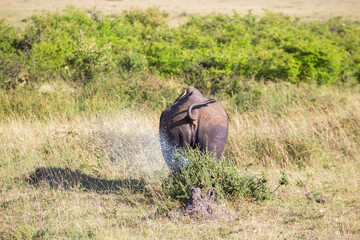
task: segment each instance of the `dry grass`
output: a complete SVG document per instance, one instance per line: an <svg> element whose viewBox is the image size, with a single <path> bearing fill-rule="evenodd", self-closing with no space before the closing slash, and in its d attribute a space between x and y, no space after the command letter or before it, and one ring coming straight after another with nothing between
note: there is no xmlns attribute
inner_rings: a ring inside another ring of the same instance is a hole
<svg viewBox="0 0 360 240"><path fill-rule="evenodd" d="M341 1L335 0L327 0L329 1L317 0L313 1L309 0L298 1L294 0L289 1L285 0L272 1L260 0L251 1L229 0L222 1L214 0L200 0L190 1L178 0L169 2L164 0L79 0L54 1L48 0L0 0L0 18L4 18L12 24L19 26L24 26L24 21L33 15L35 11L41 11L45 10L54 12L58 9L62 9L69 5L73 5L80 8L100 10L110 15L117 15L124 11L135 7L144 9L155 5L170 13L170 24L174 24L184 20L184 15L197 13L204 14L208 14L214 12L231 14L234 10L241 14L247 14L250 10L255 14L262 14L264 9L269 9L270 11L281 12L293 16L304 18L311 20L322 20L334 17L341 16L347 19L360 21L360 16L357 9L360 9L360 2L356 0Z"/></svg>
<svg viewBox="0 0 360 240"><path fill-rule="evenodd" d="M317 106L307 101L306 92L294 87L281 95L272 93L285 90L277 84L264 86L263 91L274 92L265 96L259 108L241 113L235 112L231 114L231 132L227 155L233 157L238 163L239 169L255 172L266 172L274 190L282 170L286 171L290 184L279 188L272 199L261 203L242 201L224 203L233 214L232 221L198 221L190 219L171 219L160 213L171 205L160 190L160 179L167 173L157 139L158 113L146 111L122 111L109 116L101 116L90 118L79 117L71 120L55 118L45 121L14 120L0 125L0 236L6 239L10 238L133 239L264 239L286 238L291 239L358 239L360 235L360 172L359 132L360 98L357 92L321 89L311 93L316 99ZM304 155L298 154L304 148ZM289 96L294 96L288 104Z"/></svg>
<svg viewBox="0 0 360 240"><path fill-rule="evenodd" d="M338 162L352 162L360 157L359 144L358 140L360 129L360 104L357 90L352 93L346 90L321 88L317 89L303 85L302 89L285 83L283 84L270 84L263 87L264 96L256 109L241 113L235 111L230 117L232 121L232 129L230 133L231 155L243 164L256 164L260 162L265 166L280 167L295 166L300 168L313 163L319 167Z"/></svg>
<svg viewBox="0 0 360 240"><path fill-rule="evenodd" d="M264 97L246 111L239 111L230 107L225 102L221 103L230 112L231 128L226 155L232 158L240 170L266 174L274 190L278 186L277 182L283 171L287 174L290 184L276 190L272 199L261 203L242 200L224 203L233 215L232 221L199 221L191 219L171 219L161 213L177 206L168 200L160 190L161 178L168 172L161 154L158 138L158 121L159 113L145 110L124 110L107 116L63 118L58 115L45 121L21 119L14 116L0 124L0 238L5 239L70 239L278 239L360 239L360 102L359 89L298 88L288 84L269 84L260 87ZM54 11L70 4L80 7L97 9L109 14L117 14L134 6L145 8L155 4L170 13L172 23L181 21L187 13L206 13L215 12L230 13L234 9L243 15L252 9L254 14L261 14L262 8L311 19L324 19L340 15L353 20L359 20L359 1L263 1L183 1L102 1L55 1L44 0L12 1L0 0L0 16L19 26L24 26L21 20L29 18L35 10L47 10Z"/></svg>

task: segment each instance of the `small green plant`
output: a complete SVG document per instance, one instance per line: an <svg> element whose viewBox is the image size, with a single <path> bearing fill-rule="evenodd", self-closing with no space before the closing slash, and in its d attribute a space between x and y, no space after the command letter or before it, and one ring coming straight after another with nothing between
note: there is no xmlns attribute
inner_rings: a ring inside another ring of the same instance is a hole
<svg viewBox="0 0 360 240"><path fill-rule="evenodd" d="M270 197L270 193L266 177L242 173L232 165L228 159L223 158L221 162L217 161L215 156L207 152L203 152L198 149L192 149L183 152L181 157L177 155L175 158L179 161L182 159L186 159L186 164L182 164L179 171L169 175L163 182L163 188L165 193L171 198L183 201L189 200L191 187L198 187L206 191L211 188L216 189L218 195L223 198L230 199L237 199L241 198L258 201L262 201L267 199Z"/></svg>
<svg viewBox="0 0 360 240"><path fill-rule="evenodd" d="M286 186L289 185L288 174L287 175L285 171L282 171L281 173L281 177L279 178L278 183L279 185L274 189L272 193L274 194L277 190L278 189L282 186Z"/></svg>

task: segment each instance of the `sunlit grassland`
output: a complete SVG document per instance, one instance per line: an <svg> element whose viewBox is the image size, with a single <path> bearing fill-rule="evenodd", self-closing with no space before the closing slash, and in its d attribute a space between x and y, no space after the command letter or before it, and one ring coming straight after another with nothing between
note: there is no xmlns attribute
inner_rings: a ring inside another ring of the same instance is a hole
<svg viewBox="0 0 360 240"><path fill-rule="evenodd" d="M13 115L8 119L3 119L0 128L0 233L3 238L25 238L140 239L147 238L174 239L260 239L288 238L357 239L360 234L360 203L359 199L360 169L360 101L358 85L350 87L295 85L284 83L248 83L262 91L262 98L258 101L248 102L249 109L235 109L224 100L219 102L230 115L230 134L225 156L231 158L239 170L266 175L273 190L277 187L279 176L285 172L290 185L278 187L271 199L263 202L252 202L248 200L222 201L232 214L232 220L202 221L191 219L168 219L166 212L180 205L168 199L161 190L161 181L168 171L162 157L158 140L158 120L160 112L144 108L115 110L111 113L104 112L66 117L54 114L40 120Z"/></svg>
<svg viewBox="0 0 360 240"><path fill-rule="evenodd" d="M0 115L0 237L6 239L219 239L360 239L360 233L360 84L359 23L334 18L324 22L308 22L268 11L262 17L251 14L188 16L187 22L177 27L168 27L166 18L168 14L157 8L143 10L135 9L116 16L105 15L95 9L88 11L72 8L52 14L48 12L34 16L25 29L16 29L0 20ZM230 198L219 196L218 201L231 215L230 219L207 220L169 217L181 204L166 192L163 186L169 171L163 159L158 138L158 127L161 110L174 101L188 84L196 87L209 98L215 98L229 115L230 131L223 162L237 168L232 172L265 178L267 197L257 201L247 195Z"/></svg>

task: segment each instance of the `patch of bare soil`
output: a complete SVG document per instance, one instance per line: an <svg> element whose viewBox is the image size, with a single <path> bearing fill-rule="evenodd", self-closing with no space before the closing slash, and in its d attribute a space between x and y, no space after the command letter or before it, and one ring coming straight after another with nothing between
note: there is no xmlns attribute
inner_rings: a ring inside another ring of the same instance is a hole
<svg viewBox="0 0 360 240"><path fill-rule="evenodd" d="M231 215L227 210L220 206L215 202L215 189L209 189L206 195L202 193L200 188L191 188L191 194L190 198L186 204L179 209L173 212L173 217L184 217L188 216L188 217L197 219L216 220L220 219L225 220L231 220Z"/></svg>

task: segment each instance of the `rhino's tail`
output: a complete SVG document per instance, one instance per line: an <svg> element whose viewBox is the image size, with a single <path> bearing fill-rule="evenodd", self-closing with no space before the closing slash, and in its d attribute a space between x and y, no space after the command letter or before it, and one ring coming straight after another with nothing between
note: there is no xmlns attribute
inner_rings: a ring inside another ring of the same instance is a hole
<svg viewBox="0 0 360 240"><path fill-rule="evenodd" d="M215 99L211 99L204 101L204 102L192 104L188 109L187 112L188 117L193 121L196 119L192 116L191 112L194 107L199 107L204 106L211 103L215 103L216 102Z"/></svg>

